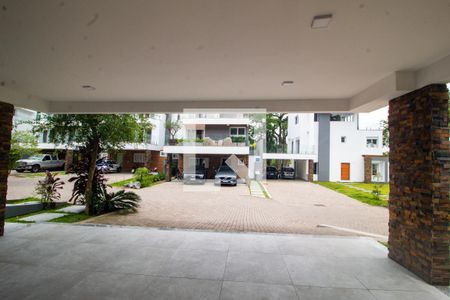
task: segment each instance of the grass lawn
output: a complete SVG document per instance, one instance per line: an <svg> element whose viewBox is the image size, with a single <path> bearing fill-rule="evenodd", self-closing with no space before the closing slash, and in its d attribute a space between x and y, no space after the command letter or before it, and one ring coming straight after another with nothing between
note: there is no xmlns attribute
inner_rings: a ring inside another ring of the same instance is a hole
<svg viewBox="0 0 450 300"><path fill-rule="evenodd" d="M137 180L133 178L129 178L129 179L124 180L111 183L107 184L113 187L124 187L124 185L125 185L132 182L136 181Z"/></svg>
<svg viewBox="0 0 450 300"><path fill-rule="evenodd" d="M349 185L357 187L370 191L372 191L375 184L376 183L358 183L354 182L356 183L349 183ZM381 187L381 194L384 195L389 196L389 189L390 191L389 183L379 183L378 185L382 186Z"/></svg>
<svg viewBox="0 0 450 300"><path fill-rule="evenodd" d="M90 218L91 216L86 215L85 213L77 213L79 214L73 213L71 213L64 216L48 221L48 222L65 223L74 223L78 222L83 221Z"/></svg>
<svg viewBox="0 0 450 300"><path fill-rule="evenodd" d="M20 220L23 218L43 213L58 213L60 212L56 211L64 207L69 206L69 204L66 205L62 206L61 206L55 209L46 209L31 213L23 215L12 217L5 219L5 222L20 223L33 223L35 222ZM65 213L68 215L49 221L50 222L72 223L84 220L90 218L90 216L88 216L83 213L78 214L74 213Z"/></svg>
<svg viewBox="0 0 450 300"><path fill-rule="evenodd" d="M40 199L36 197L27 197L27 198L12 200L8 200L7 199L6 204L19 204L29 202L40 202Z"/></svg>
<svg viewBox="0 0 450 300"><path fill-rule="evenodd" d="M374 206L378 206L387 207L388 205L388 201L381 199L376 199L371 193L365 192L355 189L350 186L346 184L339 183L333 182L316 182L320 185L333 190L340 193L348 196L361 202Z"/></svg>
<svg viewBox="0 0 450 300"><path fill-rule="evenodd" d="M25 178L34 178L45 177L47 173L43 172L32 173L30 172L24 172L22 173L18 173L12 174L13 176ZM51 174L56 173L59 175L66 175L66 172L64 171L56 171L50 170Z"/></svg>

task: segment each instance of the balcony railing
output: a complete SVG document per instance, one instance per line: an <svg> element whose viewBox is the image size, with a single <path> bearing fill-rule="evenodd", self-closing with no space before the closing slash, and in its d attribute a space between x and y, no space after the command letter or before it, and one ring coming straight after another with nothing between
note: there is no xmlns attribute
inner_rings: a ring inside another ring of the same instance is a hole
<svg viewBox="0 0 450 300"><path fill-rule="evenodd" d="M189 139L177 139L169 141L169 145L174 146L200 146L223 147L246 147L248 144L247 138L244 136L239 136L237 137L228 137L221 139L214 139L207 137L203 138Z"/></svg>

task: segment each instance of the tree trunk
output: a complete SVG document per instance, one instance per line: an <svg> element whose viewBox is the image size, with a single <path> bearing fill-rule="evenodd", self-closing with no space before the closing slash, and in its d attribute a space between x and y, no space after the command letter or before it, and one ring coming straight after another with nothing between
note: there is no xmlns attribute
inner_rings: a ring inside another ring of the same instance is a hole
<svg viewBox="0 0 450 300"><path fill-rule="evenodd" d="M95 174L96 164L97 157L99 149L99 142L98 140L94 140L90 145L91 145L91 150L89 159L88 180L85 193L86 207L85 211L87 215L93 215L94 213L93 204L93 183Z"/></svg>
<svg viewBox="0 0 450 300"><path fill-rule="evenodd" d="M167 156L166 167L165 181L168 182L172 181L171 180L172 174L172 154L169 153Z"/></svg>

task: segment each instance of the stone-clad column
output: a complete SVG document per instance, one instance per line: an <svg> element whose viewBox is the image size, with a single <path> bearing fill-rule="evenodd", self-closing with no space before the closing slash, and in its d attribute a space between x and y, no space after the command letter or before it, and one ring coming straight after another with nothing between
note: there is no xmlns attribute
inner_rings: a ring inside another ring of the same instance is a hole
<svg viewBox="0 0 450 300"><path fill-rule="evenodd" d="M449 285L450 272L449 251L449 214L450 210L449 189L450 153L449 149L448 106L449 97L446 85L442 84L430 85L390 101L389 108L390 156L389 243L389 257L401 264L431 284L442 285Z"/></svg>
<svg viewBox="0 0 450 300"><path fill-rule="evenodd" d="M309 160L307 161L308 167L308 177L307 177L309 182L313 182L314 178L314 162L313 160Z"/></svg>
<svg viewBox="0 0 450 300"><path fill-rule="evenodd" d="M3 236L4 232L4 227L5 211L6 201L7 187L8 169L9 155L11 139L12 124L12 120L14 112L14 108L11 104L0 102L0 236Z"/></svg>

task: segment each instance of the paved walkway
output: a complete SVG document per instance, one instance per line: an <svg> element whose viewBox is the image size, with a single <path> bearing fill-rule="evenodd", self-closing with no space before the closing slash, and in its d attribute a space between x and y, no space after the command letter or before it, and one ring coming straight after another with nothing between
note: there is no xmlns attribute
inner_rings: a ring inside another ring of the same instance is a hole
<svg viewBox="0 0 450 300"><path fill-rule="evenodd" d="M267 232L320 234L354 235L355 234L328 228L318 228L317 225L324 224L387 236L388 232L388 212L386 208L370 206L316 184L300 181L276 180L267 182L267 188L273 199L258 198L250 196L248 186L239 184L235 187L213 187L210 182L202 186L195 186L195 191L187 188L181 183L163 183L146 189L136 190L143 200L138 213L129 215L113 214L101 216L88 220L89 223L161 227L167 227L224 231Z"/></svg>
<svg viewBox="0 0 450 300"><path fill-rule="evenodd" d="M386 248L375 241L367 238L331 237L298 235L219 233L139 228L97 227L74 225L33 224L6 224L6 236L0 238L0 299L156 299L172 300L231 299L372 300L429 300L450 299L435 288L426 284L388 258Z"/></svg>

